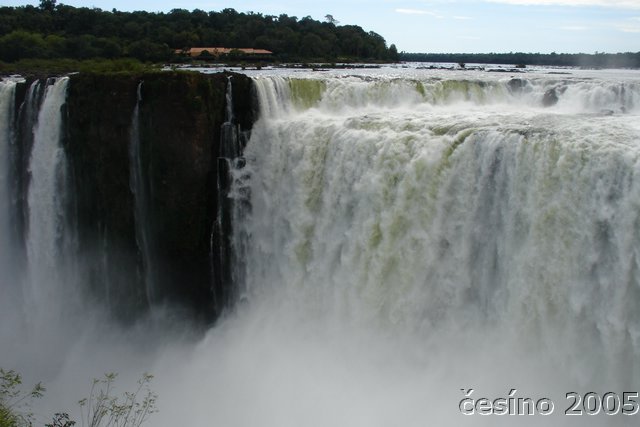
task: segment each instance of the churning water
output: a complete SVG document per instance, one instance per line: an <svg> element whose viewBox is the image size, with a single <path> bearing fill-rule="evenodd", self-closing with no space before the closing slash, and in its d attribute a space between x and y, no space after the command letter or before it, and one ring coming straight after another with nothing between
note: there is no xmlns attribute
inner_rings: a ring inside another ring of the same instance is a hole
<svg viewBox="0 0 640 427"><path fill-rule="evenodd" d="M82 375L99 376L103 371L116 370L128 374L144 370L154 373L160 411L150 420L150 426L433 426L484 425L635 425L639 416L566 416L567 394L640 392L640 77L606 72L579 77L536 74L515 78L476 73L398 72L394 74L345 72L332 75L255 75L254 82L261 112L244 153L246 165L234 172L234 249L245 257L235 274L238 297L234 309L202 338L195 340L158 334L144 326L125 332L92 326L54 358L62 359L50 382L64 391L46 404L53 409L81 397ZM33 235L34 225L62 217L57 210L64 157L55 144L55 133L41 131L64 90L64 79L47 88L37 125L31 172L28 256L50 255L51 234L61 229L43 228L40 245ZM553 415L464 416L458 404L465 396L462 390L475 389L472 398L505 398L515 388L515 397L544 398L556 404ZM46 258L25 279L40 297L56 290ZM0 95L1 121L10 115L4 107L12 93L11 83L4 83ZM48 185L42 209L31 196L39 183ZM38 143L47 144L47 165L36 165ZM2 233L8 226L5 211L0 211ZM0 123L4 148L10 139ZM16 355L4 347L0 356Z"/></svg>

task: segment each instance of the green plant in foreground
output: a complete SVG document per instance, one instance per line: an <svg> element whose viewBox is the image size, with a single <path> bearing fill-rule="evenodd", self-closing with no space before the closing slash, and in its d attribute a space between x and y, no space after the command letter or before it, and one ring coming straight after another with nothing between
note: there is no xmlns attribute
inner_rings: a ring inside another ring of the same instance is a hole
<svg viewBox="0 0 640 427"><path fill-rule="evenodd" d="M32 425L33 415L30 411L29 413L31 400L42 396L45 389L41 383L36 384L31 391L26 392L21 389L22 381L21 375L12 370L5 371L4 369L0 369L0 427L19 427Z"/></svg>
<svg viewBox="0 0 640 427"><path fill-rule="evenodd" d="M157 411L155 404L158 396L149 389L149 384L153 376L145 373L139 381L137 388L132 392L125 392L120 398L112 395L114 382L117 375L113 373L108 373L100 380L94 379L88 398L80 400L82 426L93 427L139 427L149 416ZM63 423L61 427L67 427ZM55 425L51 427L59 427Z"/></svg>
<svg viewBox="0 0 640 427"><path fill-rule="evenodd" d="M157 411L155 404L158 396L150 390L149 385L153 376L145 373L138 381L138 387L132 392L126 392L119 396L113 395L114 387L114 382L117 376L115 373L109 373L99 380L94 378L88 398L79 401L81 412L81 425L89 427L138 427ZM34 422L34 415L29 411L32 399L42 397L45 390L41 383L36 384L31 391L26 392L21 389L22 379L21 375L12 370L6 371L0 368L0 427L32 427ZM56 413L51 423L43 425L47 427L72 427L77 424L66 413Z"/></svg>
<svg viewBox="0 0 640 427"><path fill-rule="evenodd" d="M76 422L70 419L69 415L66 413L57 413L54 415L53 422L50 424L45 424L45 427L70 427L75 426Z"/></svg>

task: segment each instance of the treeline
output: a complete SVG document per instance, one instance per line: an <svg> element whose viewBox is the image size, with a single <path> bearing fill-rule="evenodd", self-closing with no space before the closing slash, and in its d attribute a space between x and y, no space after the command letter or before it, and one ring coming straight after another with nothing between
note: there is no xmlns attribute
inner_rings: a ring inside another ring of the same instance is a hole
<svg viewBox="0 0 640 427"><path fill-rule="evenodd" d="M477 63L490 64L533 65L562 66L569 66L599 68L640 68L640 52L634 53L618 53L614 54L604 53L586 54L582 53L578 54L554 53L547 54L535 53L499 53L477 54L451 54L429 53L407 53L403 52L398 55L402 61L419 62Z"/></svg>
<svg viewBox="0 0 640 427"><path fill-rule="evenodd" d="M54 0L40 0L40 6L0 7L0 61L11 62L29 58L68 59L114 58L129 57L145 61L164 61L177 60L174 50L195 47L259 48L273 51L274 59L284 61L305 60L340 61L397 60L397 52L394 45L387 47L383 37L354 25L340 25L328 14L326 23L307 17L299 18L284 14L273 16L250 12L241 13L229 8L218 12L212 11L175 9L167 13L106 11L96 8L80 8L59 4Z"/></svg>

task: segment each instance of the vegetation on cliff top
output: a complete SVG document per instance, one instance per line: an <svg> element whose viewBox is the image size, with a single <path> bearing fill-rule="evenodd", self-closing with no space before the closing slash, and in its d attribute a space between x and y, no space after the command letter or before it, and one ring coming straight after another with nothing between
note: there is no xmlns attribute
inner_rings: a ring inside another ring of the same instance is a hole
<svg viewBox="0 0 640 427"><path fill-rule="evenodd" d="M11 74L21 74L27 76L44 76L59 75L73 72L105 74L122 73L133 73L138 74L160 70L160 68L148 63L144 63L134 58L121 58L110 60L99 58L85 60L69 59L24 59L17 61L8 63L0 62L0 74L8 75Z"/></svg>
<svg viewBox="0 0 640 427"><path fill-rule="evenodd" d="M230 7L219 12L197 10L174 9L168 13L105 11L98 8L75 7L59 4L54 0L40 0L40 6L0 7L0 61L11 63L25 59L68 59L83 60L95 58L113 59L127 57L143 61L160 62L180 59L174 50L196 47L259 48L273 51L273 60L288 61L384 61L397 59L395 46L387 47L383 37L354 25L340 25L328 14L325 22L319 22L308 16L300 19L284 14L273 16L250 12L241 14Z"/></svg>

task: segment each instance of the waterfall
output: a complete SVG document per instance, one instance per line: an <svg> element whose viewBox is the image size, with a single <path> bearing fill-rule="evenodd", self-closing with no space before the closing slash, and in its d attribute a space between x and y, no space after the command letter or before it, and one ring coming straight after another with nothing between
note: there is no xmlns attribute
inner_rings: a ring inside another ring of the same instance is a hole
<svg viewBox="0 0 640 427"><path fill-rule="evenodd" d="M27 322L28 318L38 308L36 301L44 302L47 290L38 290L28 278L25 242L25 230L29 214L26 200L30 178L28 172L31 149L33 145L39 109L43 93L40 81L36 80L29 87L22 103L17 104L17 84L25 84L23 79L5 79L0 84L0 234L2 238L0 245L0 287L2 294L0 301L0 311L5 315L0 330L3 341L12 340L15 333L23 337L33 331L33 327L37 322L38 312ZM17 348L24 343L16 343ZM55 288L56 283L50 285ZM34 295L41 295L39 299Z"/></svg>
<svg viewBox="0 0 640 427"><path fill-rule="evenodd" d="M141 154L141 145L139 124L140 104L142 100L142 90L143 82L139 82L137 89L137 99L132 116L129 149L130 178L129 185L134 197L134 212L136 227L136 239L142 259L141 274L147 297L147 302L151 305L157 298L156 292L154 286L156 282L154 272L151 234L150 233L149 196L149 185L144 173Z"/></svg>
<svg viewBox="0 0 640 427"><path fill-rule="evenodd" d="M15 137L16 146L12 153L13 157L12 173L13 177L12 206L14 225L16 229L16 234L19 238L14 249L21 253L19 258L26 259L25 238L27 231L29 212L27 199L30 176L28 172L37 120L45 86L41 80L34 80L29 86L25 97L18 110Z"/></svg>
<svg viewBox="0 0 640 427"><path fill-rule="evenodd" d="M0 272L2 272L0 279L0 287L3 291L3 296L0 302L0 310L8 313L10 307L17 304L19 300L19 273L16 269L17 264L14 247L17 239L13 222L16 213L13 211L12 192L13 176L12 178L13 160L11 154L15 143L14 120L14 110L16 81L2 81L0 85Z"/></svg>
<svg viewBox="0 0 640 427"><path fill-rule="evenodd" d="M233 95L232 78L230 75L227 79L227 85L225 97L225 120L221 126L221 139L219 157L229 159L233 159L239 155L239 151L236 126L234 122L233 109Z"/></svg>
<svg viewBox="0 0 640 427"><path fill-rule="evenodd" d="M70 229L68 205L69 200L68 187L67 159L61 142L63 113L62 108L65 102L68 78L64 77L48 83L37 118L29 164L30 181L28 191L28 233L26 238L28 283L26 299L29 318L34 326L46 326L50 323L59 324L62 310L74 307L77 291L74 287L74 275L73 271L74 251L73 233Z"/></svg>
<svg viewBox="0 0 640 427"><path fill-rule="evenodd" d="M25 101L21 107L20 115L22 116L22 128L21 130L25 139L26 148L30 150L33 143L33 138L43 94L44 94L43 87L45 86L41 80L34 80L30 85L26 95Z"/></svg>
<svg viewBox="0 0 640 427"><path fill-rule="evenodd" d="M11 171L11 153L15 135L13 130L15 94L16 82L10 81L0 83L0 199L1 203L0 212L0 235L3 236L0 251L0 269L5 272L12 264L8 255L12 252L12 237L11 186L12 182ZM5 276L2 281L9 279Z"/></svg>
<svg viewBox="0 0 640 427"><path fill-rule="evenodd" d="M214 223L211 229L210 242L210 263L212 283L212 293L216 310L221 310L226 304L227 293L231 282L230 271L231 249L228 243L228 237L230 233L229 222L227 215L229 205L227 199L230 182L231 161L235 156L235 148L237 131L233 119L233 100L232 77L228 76L225 95L225 118L220 130L220 138L217 156L217 176L215 181L216 209Z"/></svg>
<svg viewBox="0 0 640 427"><path fill-rule="evenodd" d="M238 78L227 80L224 118L216 148L204 161L202 186L216 193L199 206L213 222L187 230L198 235L199 260L205 264L208 241L217 323L208 330L180 320L181 311L160 303L154 272L163 270L154 254L154 245L149 181L141 119L150 124L140 82L135 106L116 121L123 140L106 151L78 149L83 140L62 126L67 109L67 78L31 84L18 110L16 97L25 89L5 80L0 85L0 233L26 239L26 271L22 274L20 242L0 241L0 309L0 343L1 362L47 383L44 414L72 407L87 379L113 369L132 384L140 371L153 373L159 408L153 425L326 426L457 426L471 421L475 425L634 425L636 417L566 417L567 393L623 393L640 389L640 125L640 86L637 78L524 75L522 79L480 73L434 75L402 70L386 75L376 71L290 72L262 70L253 80L260 113L245 147L239 124ZM94 222L88 217L77 255L70 205L71 178L84 175L74 168L94 153L111 180L111 165L125 166L115 185L95 196L90 185L76 186L92 202L78 208L79 215L113 207L111 196L134 201L131 213L126 203ZM517 397L550 398L556 405L550 417L465 417L458 404L471 387L475 398L502 398L515 389ZM116 305L139 292L129 273L137 261L153 313L123 326L101 312L99 304L76 304L97 274L112 272L104 278L106 303ZM102 117L85 122L76 100L68 100L69 123L89 123L102 131ZM15 275L24 292L15 306L4 297L7 278ZM80 282L73 259L87 261L89 280ZM12 227L26 209L26 234Z"/></svg>
<svg viewBox="0 0 640 427"><path fill-rule="evenodd" d="M557 82L533 81L536 94L510 91L508 81L468 82L343 79L303 82L310 87L301 91L297 79L255 78L263 111L245 151L250 178L252 214L245 224L233 224L251 236L245 277L255 305L266 299L279 307L275 311L294 313L297 320L315 318L342 324L369 325L403 334L413 331L435 355L473 349L481 360L522 357L523 364L556 363L572 381L637 386L640 382L640 316L636 306L640 300L640 202L640 133L636 125L638 85L601 82L567 82L555 107L544 106L542 95ZM616 113L587 114L615 107ZM509 349L503 355L495 354L496 347ZM438 348L425 344L441 341Z"/></svg>
<svg viewBox="0 0 640 427"><path fill-rule="evenodd" d="M563 80L535 77L529 79L513 78L466 80L434 78L399 78L385 79L354 75L338 79L298 78L275 76L267 78L257 77L255 83L262 117L279 118L294 112L314 107L326 111L346 111L376 106L389 109L420 105L429 105L435 108L463 106L477 108L500 106L531 109L547 106L549 112L562 114L591 113L635 113L640 106L640 84L634 81L611 82L588 79Z"/></svg>
<svg viewBox="0 0 640 427"><path fill-rule="evenodd" d="M238 192L234 190L237 186L236 181L241 180L244 161L242 154L242 136L234 117L233 93L232 76L228 76L225 98L225 120L221 126L221 133L217 161L218 175L216 181L216 204L217 208L214 225L212 229L210 241L211 246L210 255L214 298L217 311L229 305L232 293L237 293L238 288L243 281L242 268L237 267L244 264L244 247L234 231L232 224L237 217L244 215L246 198L238 197Z"/></svg>

